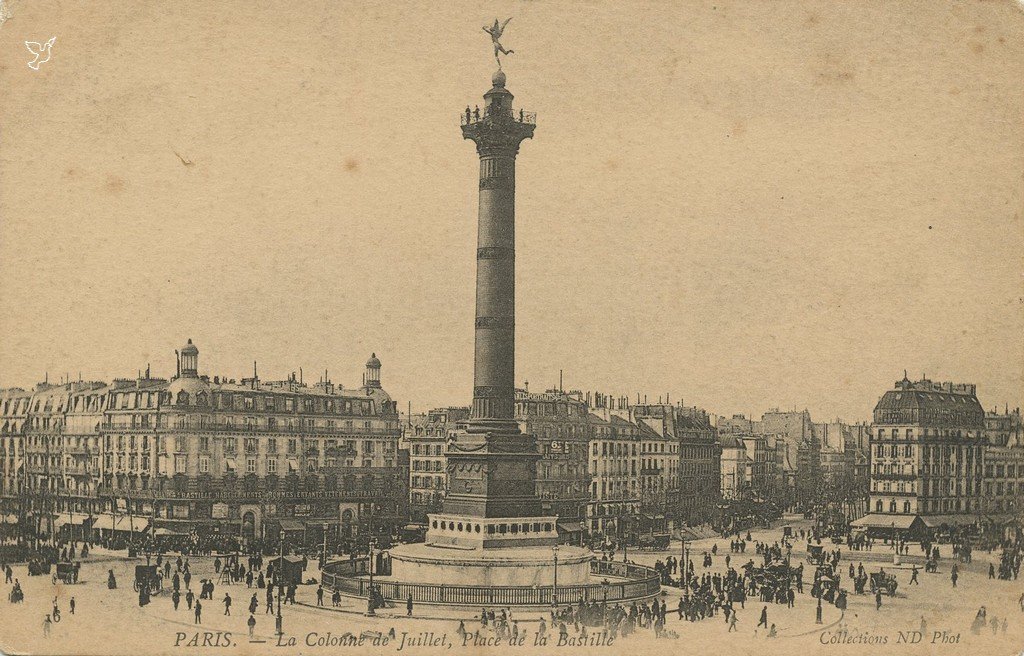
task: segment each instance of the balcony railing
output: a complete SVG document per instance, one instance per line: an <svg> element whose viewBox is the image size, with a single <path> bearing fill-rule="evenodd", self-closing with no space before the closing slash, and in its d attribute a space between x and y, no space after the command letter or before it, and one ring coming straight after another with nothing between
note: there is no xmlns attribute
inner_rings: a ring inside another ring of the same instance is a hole
<svg viewBox="0 0 1024 656"><path fill-rule="evenodd" d="M551 607L556 591L558 604L573 605L583 602L605 602L616 603L647 599L660 593L660 577L652 568L610 561L590 561L591 573L594 577L609 576L615 578L614 582L561 586L493 586L467 586L432 584L415 584L375 580L374 586L384 598L401 602L411 598L413 602L471 606L475 607L500 605L535 606ZM367 557L352 562L344 561L330 563L322 574L323 587L354 596L367 597L369 580L361 577L367 570Z"/></svg>
<svg viewBox="0 0 1024 656"><path fill-rule="evenodd" d="M482 111L476 110L469 111L468 109L460 114L460 121L461 125L470 125L483 122L489 119L494 120L506 120L531 125L536 125L536 112L528 112L522 109L516 110L511 109L501 113L489 110Z"/></svg>

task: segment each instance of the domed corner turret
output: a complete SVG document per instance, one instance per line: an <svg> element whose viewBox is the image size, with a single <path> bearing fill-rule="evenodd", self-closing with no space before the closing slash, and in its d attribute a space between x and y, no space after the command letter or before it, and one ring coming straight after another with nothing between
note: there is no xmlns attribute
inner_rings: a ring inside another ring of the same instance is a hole
<svg viewBox="0 0 1024 656"><path fill-rule="evenodd" d="M372 353L370 358L366 363L365 386L368 388L381 388L380 378L381 362L377 357L375 353Z"/></svg>

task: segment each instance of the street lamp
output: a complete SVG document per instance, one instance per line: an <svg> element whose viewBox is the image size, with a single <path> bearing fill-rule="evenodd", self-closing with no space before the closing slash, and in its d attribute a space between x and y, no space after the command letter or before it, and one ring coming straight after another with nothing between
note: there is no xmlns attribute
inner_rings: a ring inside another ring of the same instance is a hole
<svg viewBox="0 0 1024 656"><path fill-rule="evenodd" d="M368 593L368 609L367 616L376 616L375 609L375 603L373 595L373 581L374 559L374 551L377 545L376 538L370 538L368 545L369 550L368 563L369 580Z"/></svg>
<svg viewBox="0 0 1024 656"><path fill-rule="evenodd" d="M680 527L681 549L680 553L681 557L680 568L681 568L680 575L681 588L685 586L687 582L686 579L687 572L686 565L686 544L685 535L682 527Z"/></svg>
<svg viewBox="0 0 1024 656"><path fill-rule="evenodd" d="M278 581L278 593L277 606L276 629L278 636L283 635L282 603L284 576L283 578L284 566L284 548L285 532L282 527L279 537L279 542L280 558L276 574Z"/></svg>
<svg viewBox="0 0 1024 656"><path fill-rule="evenodd" d="M821 600L823 593L822 585L819 579L817 588L818 594L817 598L816 617L816 624L822 624L822 605Z"/></svg>
<svg viewBox="0 0 1024 656"><path fill-rule="evenodd" d="M557 610L557 589L558 583L557 579L558 567L558 555L559 547L557 544L552 546L554 561L554 574L553 579L552 602L553 609Z"/></svg>
<svg viewBox="0 0 1024 656"><path fill-rule="evenodd" d="M320 569L323 570L325 565L327 561L327 539L328 523L324 521L323 526L323 539L321 556L320 561Z"/></svg>

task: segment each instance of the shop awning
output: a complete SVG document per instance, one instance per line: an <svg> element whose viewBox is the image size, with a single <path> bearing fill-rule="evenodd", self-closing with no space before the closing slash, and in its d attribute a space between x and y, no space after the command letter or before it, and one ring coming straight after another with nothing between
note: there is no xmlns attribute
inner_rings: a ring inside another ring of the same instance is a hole
<svg viewBox="0 0 1024 656"><path fill-rule="evenodd" d="M921 517L927 526L932 528L939 527L943 525L952 526L962 526L975 524L979 519L973 515L931 515Z"/></svg>
<svg viewBox="0 0 1024 656"><path fill-rule="evenodd" d="M236 460L233 458L226 458L225 461L227 471L237 471Z"/></svg>
<svg viewBox="0 0 1024 656"><path fill-rule="evenodd" d="M568 533L577 533L583 530L580 525L578 521L574 522L566 521L558 521L557 526L558 530Z"/></svg>
<svg viewBox="0 0 1024 656"><path fill-rule="evenodd" d="M1004 524L1018 523L1022 520L1019 516L1013 513L998 513L994 514L986 515L986 519L993 523Z"/></svg>
<svg viewBox="0 0 1024 656"><path fill-rule="evenodd" d="M920 518L916 515L895 515L869 514L851 522L851 526L857 527L880 528L893 528L901 530L906 530L911 528Z"/></svg>
<svg viewBox="0 0 1024 656"><path fill-rule="evenodd" d="M162 527L157 527L154 531L155 536L182 536L187 534L182 532L176 531L168 528Z"/></svg>
<svg viewBox="0 0 1024 656"><path fill-rule="evenodd" d="M107 513L103 513L95 516L92 525L92 529L109 530L113 530L116 522L114 515Z"/></svg>
<svg viewBox="0 0 1024 656"><path fill-rule="evenodd" d="M301 521L290 519L279 519L278 521L282 530L287 531L301 531L305 530L305 527Z"/></svg>
<svg viewBox="0 0 1024 656"><path fill-rule="evenodd" d="M288 459L288 467L289 471L293 472L297 472L298 470L298 465L296 460L292 458Z"/></svg>
<svg viewBox="0 0 1024 656"><path fill-rule="evenodd" d="M119 516L116 524L114 530L128 532L142 533L148 531L149 522L148 518L135 516L131 517L127 516Z"/></svg>
<svg viewBox="0 0 1024 656"><path fill-rule="evenodd" d="M88 515L80 513L72 513L62 512L57 515L54 522L56 529L68 524L73 525L81 525L88 519Z"/></svg>

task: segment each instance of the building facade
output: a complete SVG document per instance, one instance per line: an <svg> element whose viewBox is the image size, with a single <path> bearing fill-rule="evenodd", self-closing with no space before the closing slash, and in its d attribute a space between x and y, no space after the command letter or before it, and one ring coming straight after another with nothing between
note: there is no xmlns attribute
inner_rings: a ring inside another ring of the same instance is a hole
<svg viewBox="0 0 1024 656"><path fill-rule="evenodd" d="M19 514L29 517L43 535L64 529L74 535L104 538L120 534L222 536L249 542L291 532L290 540L321 540L325 527L331 540L349 541L372 534L390 534L408 516L407 472L400 461L397 445L401 433L396 406L380 385L381 364L374 354L367 363L363 387L348 390L325 379L311 386L292 376L283 381L262 381L256 376L236 381L200 375L198 350L191 340L178 352L178 371L170 380L143 375L110 383L70 383L38 386L31 396L27 415L16 423L26 449L20 482L3 490L6 504L20 484ZM19 474L5 466L4 481ZM7 392L8 398L24 398L21 392Z"/></svg>
<svg viewBox="0 0 1024 656"><path fill-rule="evenodd" d="M750 464L747 450L736 434L728 433L719 435L719 442L721 449L721 493L724 500L735 500L743 498L749 489L748 469Z"/></svg>
<svg viewBox="0 0 1024 656"><path fill-rule="evenodd" d="M590 463L591 484L590 499L587 509L587 520L591 537L608 540L630 536L634 520L641 514L640 480L641 472L640 432L636 425L617 415L606 412L607 408L598 406L588 417L591 424Z"/></svg>
<svg viewBox="0 0 1024 656"><path fill-rule="evenodd" d="M926 379L911 381L905 377L883 394L874 410L870 444L871 474L869 504L870 514L861 520L864 525L908 529L915 516L920 516L928 527L976 521L973 516L982 509L985 439L984 413L973 384L936 383Z"/></svg>
<svg viewBox="0 0 1024 656"><path fill-rule="evenodd" d="M523 434L534 434L540 458L537 463L536 490L546 516L557 515L560 536L574 542L580 540L586 528L587 508L590 499L591 477L589 465L590 422L588 409L581 392L565 392L553 389L542 393L532 393L521 389L516 392L515 415Z"/></svg>
<svg viewBox="0 0 1024 656"><path fill-rule="evenodd" d="M415 522L426 522L426 514L440 512L447 488L447 462L445 454L447 443L461 424L469 419L470 407L447 407L430 410L420 422L416 422L407 428L406 439L410 456L410 519Z"/></svg>

